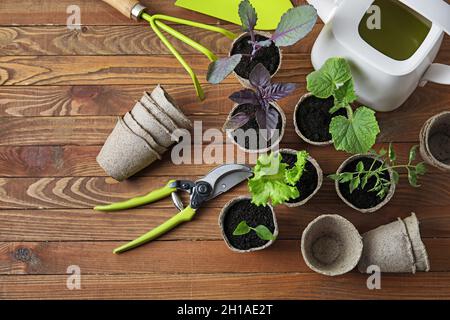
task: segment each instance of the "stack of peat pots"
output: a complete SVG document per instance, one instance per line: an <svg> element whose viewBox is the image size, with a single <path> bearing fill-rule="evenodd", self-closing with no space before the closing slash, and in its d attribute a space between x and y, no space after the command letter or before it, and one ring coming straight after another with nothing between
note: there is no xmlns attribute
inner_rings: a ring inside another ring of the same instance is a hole
<svg viewBox="0 0 450 320"><path fill-rule="evenodd" d="M103 147L97 157L97 161L108 175L119 181L123 181L151 164L156 160L160 160L162 156L180 137L184 131L192 129L192 123L181 111L162 86L158 85L151 93L145 92L141 100L137 102L131 111L126 113L123 118L119 118L115 127L107 139Z"/></svg>

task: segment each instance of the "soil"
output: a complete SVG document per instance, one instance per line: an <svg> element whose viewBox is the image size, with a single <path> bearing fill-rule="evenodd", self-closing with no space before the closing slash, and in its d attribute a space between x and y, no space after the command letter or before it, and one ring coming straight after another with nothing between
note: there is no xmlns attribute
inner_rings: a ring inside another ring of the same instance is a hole
<svg viewBox="0 0 450 320"><path fill-rule="evenodd" d="M313 193L317 186L318 182L318 176L317 171L313 164L309 161L305 164L305 169L300 179L297 183L296 186L299 191L300 195L298 198L289 200L288 203L294 203L301 202ZM288 164L288 168L292 168L297 160L297 156L294 154L285 153L281 152L283 164L284 163Z"/></svg>
<svg viewBox="0 0 450 320"><path fill-rule="evenodd" d="M450 165L450 126L447 125L446 128L441 128L444 130L436 132L429 137L428 143L431 154L439 161L448 165Z"/></svg>
<svg viewBox="0 0 450 320"><path fill-rule="evenodd" d="M243 78L248 79L250 74L253 69L257 64L262 63L266 68L272 76L276 72L278 68L280 63L280 59L279 50L273 42L269 47L264 47L258 50L254 57L252 58L249 56L243 56L240 63L237 66L234 71ZM252 51L252 44L249 42L251 38L249 34L248 36L244 36L235 43L231 51L231 55L238 54L246 54L251 55ZM262 41L270 39L266 37L261 35L255 35L256 41Z"/></svg>
<svg viewBox="0 0 450 320"><path fill-rule="evenodd" d="M254 146L250 142L250 137L254 136L249 133L249 136L245 136L244 144L240 143L239 144L243 147L248 150L252 150L263 149L271 146L273 142L271 138L267 141L259 134L256 135L257 140L256 145L259 146L255 149L250 149L250 146ZM232 116L240 112L254 113L259 106L255 106L250 104L241 104L233 111ZM246 124L240 128L243 132L244 135L248 129L253 129L257 133L259 133L259 127L255 117L252 117ZM281 134L282 124L282 117L280 113L275 109L279 115L279 119L278 123L276 127L279 131L279 134ZM232 135L235 142L238 143L238 136L234 131Z"/></svg>
<svg viewBox="0 0 450 320"><path fill-rule="evenodd" d="M325 142L332 139L331 135L329 132L329 127L331 120L334 116L341 115L346 116L346 109L341 109L332 114L328 111L334 106L334 98L332 97L325 99L318 98L314 96L309 96L303 100L297 110L295 117L297 124L297 126L303 135L310 140L316 142Z"/></svg>
<svg viewBox="0 0 450 320"><path fill-rule="evenodd" d="M374 207L381 203L385 199L386 195L382 198L378 197L376 192L369 192L368 190L372 189L376 182L376 177L370 177L364 189L359 188L355 189L350 195L349 186L349 182L345 183L339 184L339 189L341 193L344 197L346 199L356 207L362 209L366 209ZM366 170L369 169L373 162L373 158L360 158L352 161L345 166L342 172L353 172L356 170L356 166L359 161L362 161ZM372 168L377 169L382 165L382 161L377 161ZM388 171L385 171L381 177L389 180L390 178Z"/></svg>
<svg viewBox="0 0 450 320"><path fill-rule="evenodd" d="M270 207L257 206L251 203L251 199L244 199L235 203L231 206L228 209L223 222L223 226L226 237L228 241L235 249L246 250L263 246L269 241L260 239L253 230L246 235L236 236L233 235L234 230L241 221L245 220L249 226L254 227L260 225L264 225L273 233L275 229L272 212Z"/></svg>

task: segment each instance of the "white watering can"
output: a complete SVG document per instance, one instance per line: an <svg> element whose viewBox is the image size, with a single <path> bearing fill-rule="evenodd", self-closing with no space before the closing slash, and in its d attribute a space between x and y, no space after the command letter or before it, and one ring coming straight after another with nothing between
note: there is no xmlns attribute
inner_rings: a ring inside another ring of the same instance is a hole
<svg viewBox="0 0 450 320"><path fill-rule="evenodd" d="M392 111L404 103L418 85L423 86L429 81L450 85L450 66L441 64L433 63L442 42L445 33L449 34L450 26L450 6L444 0L375 0L319 0L306 0L317 9L318 14L325 24L313 47L311 57L314 68L319 69L328 58L338 56L346 58L350 63L355 83L355 88L360 102L378 111ZM386 45L385 39L399 32L407 33L415 22L425 27L426 33L422 32L422 38L416 39L409 34L409 43L418 46L411 51L391 54L392 49L403 44L402 39L391 45ZM380 23L378 27L378 40L370 41L361 34L361 28L376 29L377 18ZM394 11L385 9L384 4L393 5L406 10L401 12L402 17L392 17ZM382 30L386 23L385 19L395 20L393 32L389 28ZM373 4L379 4L378 16ZM367 16L372 14L369 28ZM402 20L406 14L408 20ZM391 32L385 35L381 32Z"/></svg>

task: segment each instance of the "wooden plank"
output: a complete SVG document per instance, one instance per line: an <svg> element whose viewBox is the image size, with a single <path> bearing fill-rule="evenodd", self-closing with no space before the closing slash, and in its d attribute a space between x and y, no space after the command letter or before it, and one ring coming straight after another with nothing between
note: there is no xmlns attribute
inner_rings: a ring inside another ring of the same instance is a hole
<svg viewBox="0 0 450 320"><path fill-rule="evenodd" d="M0 146L48 145L102 145L114 127L117 121L117 116L97 116L81 117L76 117L7 117L0 118L0 134L2 138ZM440 111L444 111L446 106L440 104L431 109L423 108L414 112L410 109L400 109L392 113L378 113L377 118L379 122L381 132L378 137L378 142L418 142L419 133L423 123L433 115ZM204 132L209 129L213 129L218 135L222 135L221 143L226 142L225 135L221 133L220 129L226 119L226 115L201 115L197 114L190 116L190 119L198 124L198 130ZM290 144L295 144L301 141L294 129L292 112L286 109L287 123L283 143ZM191 138L198 142L204 137L197 135ZM211 138L205 138L204 145L215 141ZM290 106L291 111L295 106Z"/></svg>
<svg viewBox="0 0 450 320"><path fill-rule="evenodd" d="M386 274L381 277L381 290L368 290L366 285L367 275L353 273L338 277L331 278L316 274L298 274L221 274L169 275L165 274L113 275L81 275L81 290L68 290L66 286L67 280L67 275L0 276L0 299L7 299L116 299L120 298L135 299L228 299L232 297L236 299L295 299L450 299L450 273L422 273L414 275L398 275Z"/></svg>
<svg viewBox="0 0 450 320"><path fill-rule="evenodd" d="M184 84L191 83L191 79L174 57L166 55L151 55L147 56L6 56L0 57L0 85L97 85L120 84L159 84L163 78L165 84ZM301 82L312 68L308 54L285 54L283 58L283 71L277 75L277 80L285 82ZM208 66L208 59L199 55L189 55L184 58L196 72L201 82L205 83L205 76ZM223 83L236 83L237 80L229 76Z"/></svg>
<svg viewBox="0 0 450 320"><path fill-rule="evenodd" d="M11 55L15 56L28 55L128 55L171 54L152 30L147 25L137 24L125 26L84 26L79 30L71 30L65 26L34 26L0 27L0 55ZM177 26L177 30L194 40L203 44L213 52L222 55L228 54L232 41L220 34L201 29L184 26ZM320 32L322 25L317 24L309 35L293 46L283 49L283 53L306 53L310 52L314 41ZM176 39L169 39L181 54L199 54L195 49ZM233 25L224 25L226 29L237 34L242 32L240 27ZM446 46L441 50L447 50Z"/></svg>
<svg viewBox="0 0 450 320"><path fill-rule="evenodd" d="M174 179L173 175L166 177L138 177L119 183L111 178L90 177L84 178L71 177L55 178L0 178L0 209L43 209L66 208L90 208L98 204L106 203L128 199L135 196L146 194L157 186L164 186L169 179ZM427 174L420 180L421 188L411 188L403 176L392 201L391 205L406 206L412 204L425 208L435 206L450 206L450 189L448 188L449 174ZM325 179L321 189L315 197L313 203L324 205L342 204L335 191L333 181ZM221 206L236 195L247 193L247 187L244 183L234 188L232 192L225 193L218 198L204 204L209 207ZM166 207L171 201L167 199L156 203L152 206L161 207ZM198 177L185 175L176 178L183 179L194 179Z"/></svg>
<svg viewBox="0 0 450 320"><path fill-rule="evenodd" d="M107 175L96 162L96 157L102 146L56 146L0 146L0 177L60 177L64 176L83 177L103 177ZM196 162L194 156L190 156L190 161L179 164L172 162L170 153L165 154L163 160L154 165L148 167L136 175L139 176L166 176L168 171L175 176L184 175L188 172L192 175L203 175L218 165L227 162L227 157L232 155L236 162L254 164L256 160L257 155L246 153L230 144L223 146L223 153L221 157L212 156L204 149L208 146L203 146L201 161ZM307 149L310 155L316 158L325 174L334 173L339 166L349 155L343 152L333 152L332 147L326 147L308 146ZM398 163L406 163L410 148L416 143L395 143L394 147L398 156ZM306 146L298 143L290 145L283 144L283 146L298 150ZM439 173L438 169L428 165L428 172ZM374 146L376 150L387 146L381 143Z"/></svg>
<svg viewBox="0 0 450 320"><path fill-rule="evenodd" d="M111 253L112 248L119 246L122 242L48 242L0 243L0 274L65 274L69 265L78 265L84 274L120 274L126 270L127 274L142 273L176 273L191 274L200 273L204 274L217 273L287 273L291 272L312 273L305 263L300 252L300 240L278 240L269 249L245 255L245 263L242 263L242 254L232 252L228 249L223 241L156 241L141 249L130 251L125 255L117 256ZM432 266L431 272L439 272L450 271L450 253L447 249L450 244L450 239L424 239Z"/></svg>
<svg viewBox="0 0 450 320"><path fill-rule="evenodd" d="M68 12L68 7L75 4L80 8L82 25L113 25L136 24L136 22L128 19L108 5L100 1L84 0L79 0L75 3L69 0L61 0L57 1L47 0L40 0L37 4L36 1L26 0L21 1L20 6L14 0L3 0L0 4L0 25L65 25L69 16ZM210 24L219 24L224 23L217 19L201 14L175 6L173 1L140 0L141 3L147 7L150 14L160 14L171 15L182 18ZM295 4L305 4L306 0L297 0Z"/></svg>
<svg viewBox="0 0 450 320"><path fill-rule="evenodd" d="M154 85L145 85L67 86L0 86L0 118L12 116L85 116L122 115L132 107L134 101L140 99L144 91L150 91ZM206 100L201 102L196 99L192 85L188 84L182 85L168 85L164 86L186 115L222 114L227 115L233 104L228 98L230 94L243 88L238 84L205 85ZM418 88L401 108L389 113L394 118L402 119L407 113L431 113L446 109L450 102L450 97L441 85L429 84L424 88ZM292 113L299 99L306 91L306 83L302 81L295 92L289 97L280 102L287 114Z"/></svg>
<svg viewBox="0 0 450 320"><path fill-rule="evenodd" d="M165 221L176 212L173 205L169 208L168 203L164 209L154 205L147 208L143 208L114 213L107 213L95 212L90 209L25 210L0 210L0 242L43 241L125 241L133 239ZM334 204L324 204L314 198L307 205L297 208L288 208L284 206L279 206L275 208L280 231L279 240L283 239L298 240L307 224L321 214L340 214L353 223L362 234L379 226L394 221L399 217L404 218L410 215L413 210L420 220L421 236L426 237L448 238L450 233L450 217L445 206L419 206L416 202L400 205L391 203L372 215L361 214L346 206L337 199ZM218 223L219 207L216 203L213 208L203 208L198 213L193 221L177 228L158 240L216 240L221 239Z"/></svg>

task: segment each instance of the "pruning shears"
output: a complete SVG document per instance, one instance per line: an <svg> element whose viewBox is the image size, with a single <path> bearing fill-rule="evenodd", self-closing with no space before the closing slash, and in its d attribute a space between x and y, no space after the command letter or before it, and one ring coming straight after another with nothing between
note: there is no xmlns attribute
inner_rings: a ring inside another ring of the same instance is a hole
<svg viewBox="0 0 450 320"><path fill-rule="evenodd" d="M229 190L252 176L252 171L250 166L238 164L226 164L217 167L209 172L206 176L196 181L184 180L171 180L162 188L155 190L145 195L121 202L105 205L96 206L94 210L111 212L133 208L158 201L159 200L171 196L174 203L180 212L165 222L143 235L134 240L115 249L113 252L117 254L127 251L153 240L171 230L182 223L192 220L197 210L206 202ZM189 205L185 208L177 192L178 191L188 192L190 195Z"/></svg>

